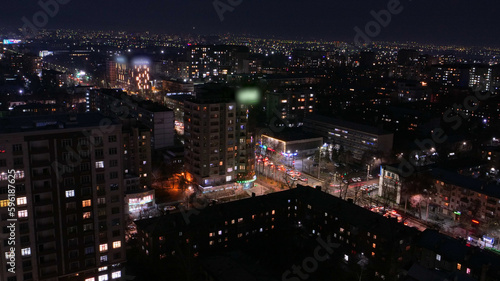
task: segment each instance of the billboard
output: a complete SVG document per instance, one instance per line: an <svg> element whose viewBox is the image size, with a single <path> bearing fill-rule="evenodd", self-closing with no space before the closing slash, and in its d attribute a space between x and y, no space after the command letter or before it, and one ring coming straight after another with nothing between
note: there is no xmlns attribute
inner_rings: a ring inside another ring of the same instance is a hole
<svg viewBox="0 0 500 281"><path fill-rule="evenodd" d="M19 39L3 39L3 44L6 45L17 44L21 43L21 40Z"/></svg>

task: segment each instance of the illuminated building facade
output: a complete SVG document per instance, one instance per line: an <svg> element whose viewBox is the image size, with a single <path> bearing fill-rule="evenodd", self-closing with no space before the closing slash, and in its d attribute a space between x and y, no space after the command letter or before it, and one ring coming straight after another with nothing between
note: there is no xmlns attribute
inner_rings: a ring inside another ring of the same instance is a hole
<svg viewBox="0 0 500 281"><path fill-rule="evenodd" d="M2 121L0 139L2 146L0 153L0 194L0 213L2 218L0 225L3 230L0 234L0 264L5 265L8 251L7 243L3 243L10 235L7 227L8 209L6 205L8 181L4 176L10 168L15 170L16 223L15 236L15 246L16 268L15 274L7 272L4 265L0 271L0 280L44 280L77 281L121 280L123 264L125 260L123 201L124 196L122 154L121 125L108 119L99 114L91 113L71 116L62 115L14 117ZM99 123L104 120L108 120L110 125L104 128Z"/></svg>
<svg viewBox="0 0 500 281"><path fill-rule="evenodd" d="M197 98L184 101L185 151L185 169L192 177L195 182L204 189L213 186L222 186L235 187L238 180L247 180L254 177L254 159L253 152L254 140L247 128L248 112L247 106L234 102L234 93L225 89L197 93Z"/></svg>

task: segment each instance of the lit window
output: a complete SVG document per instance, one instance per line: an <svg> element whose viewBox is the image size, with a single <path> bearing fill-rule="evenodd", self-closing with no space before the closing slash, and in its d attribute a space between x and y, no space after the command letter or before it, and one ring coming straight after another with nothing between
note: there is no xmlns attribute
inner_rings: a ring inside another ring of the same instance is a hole
<svg viewBox="0 0 500 281"><path fill-rule="evenodd" d="M376 248L376 244L374 242L372 245L373 248Z"/></svg>
<svg viewBox="0 0 500 281"><path fill-rule="evenodd" d="M108 279L108 275L107 274L99 276L99 279L97 280L102 281L107 281Z"/></svg>
<svg viewBox="0 0 500 281"><path fill-rule="evenodd" d="M95 278L93 277L89 278L86 278L85 281L95 281Z"/></svg>
<svg viewBox="0 0 500 281"><path fill-rule="evenodd" d="M104 168L104 161L98 161L95 163L95 167L98 168Z"/></svg>
<svg viewBox="0 0 500 281"><path fill-rule="evenodd" d="M99 248L100 252L103 252L108 250L108 245L106 244L100 244Z"/></svg>
<svg viewBox="0 0 500 281"><path fill-rule="evenodd" d="M117 272L112 272L112 279L120 278L121 276L121 271L115 271Z"/></svg>
<svg viewBox="0 0 500 281"><path fill-rule="evenodd" d="M27 198L25 197L20 197L18 198L17 199L17 204L18 206L27 204Z"/></svg>
<svg viewBox="0 0 500 281"><path fill-rule="evenodd" d="M75 191L73 190L68 190L65 192L66 198L74 197L75 195Z"/></svg>
<svg viewBox="0 0 500 281"><path fill-rule="evenodd" d="M436 256L436 260L439 261L441 261L441 257L438 253Z"/></svg>
<svg viewBox="0 0 500 281"><path fill-rule="evenodd" d="M457 263L457 270L461 270L461 264L459 263Z"/></svg>
<svg viewBox="0 0 500 281"><path fill-rule="evenodd" d="M82 207L90 207L91 205L91 201L90 199L88 200L83 200L82 203Z"/></svg>
<svg viewBox="0 0 500 281"><path fill-rule="evenodd" d="M348 255L344 255L344 259L346 262L350 260L349 259Z"/></svg>
<svg viewBox="0 0 500 281"><path fill-rule="evenodd" d="M22 249L21 250L21 255L24 256L30 256L31 254L31 248L24 248Z"/></svg>
<svg viewBox="0 0 500 281"><path fill-rule="evenodd" d="M83 219L87 219L91 218L91 212L84 212L83 215Z"/></svg>
<svg viewBox="0 0 500 281"><path fill-rule="evenodd" d="M22 211L18 211L18 216L19 218L23 218L28 217L28 211L26 210L20 210Z"/></svg>
<svg viewBox="0 0 500 281"><path fill-rule="evenodd" d="M120 248L121 246L121 241L114 241L113 244L113 248Z"/></svg>
<svg viewBox="0 0 500 281"><path fill-rule="evenodd" d="M106 271L108 269L107 266L102 267L98 268L98 270L99 272L104 271Z"/></svg>
<svg viewBox="0 0 500 281"><path fill-rule="evenodd" d="M104 256L100 256L100 262L105 262L109 259L107 259L107 255L102 255Z"/></svg>
<svg viewBox="0 0 500 281"><path fill-rule="evenodd" d="M467 274L470 274L471 272L470 268L467 268L466 271Z"/></svg>
<svg viewBox="0 0 500 281"><path fill-rule="evenodd" d="M7 199L3 200L0 200L0 207L8 207L10 201Z"/></svg>

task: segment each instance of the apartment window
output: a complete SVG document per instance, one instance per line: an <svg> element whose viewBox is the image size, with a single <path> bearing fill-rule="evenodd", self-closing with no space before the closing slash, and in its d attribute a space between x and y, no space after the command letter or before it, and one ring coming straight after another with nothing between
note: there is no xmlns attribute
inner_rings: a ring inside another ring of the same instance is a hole
<svg viewBox="0 0 500 281"><path fill-rule="evenodd" d="M28 217L28 211L26 210L20 210L22 211L18 211L18 216L19 218L23 218Z"/></svg>
<svg viewBox="0 0 500 281"><path fill-rule="evenodd" d="M16 152L22 152L22 145L20 144L14 144L13 147L13 151Z"/></svg>
<svg viewBox="0 0 500 281"><path fill-rule="evenodd" d="M83 162L80 166L80 170L83 171L89 171L90 169L90 163L86 162L84 164Z"/></svg>
<svg viewBox="0 0 500 281"><path fill-rule="evenodd" d="M112 236L115 237L120 236L120 230L116 230L112 231Z"/></svg>
<svg viewBox="0 0 500 281"><path fill-rule="evenodd" d="M98 278L99 281L107 281L108 279L108 275L106 274L104 275L100 275Z"/></svg>
<svg viewBox="0 0 500 281"><path fill-rule="evenodd" d="M64 181L64 185L70 186L74 185L74 178L65 178Z"/></svg>
<svg viewBox="0 0 500 281"><path fill-rule="evenodd" d="M19 165L23 165L23 158L14 158L14 165L18 166Z"/></svg>
<svg viewBox="0 0 500 281"><path fill-rule="evenodd" d="M120 218L115 218L117 219L113 219L111 223L112 226L116 226L120 225Z"/></svg>
<svg viewBox="0 0 500 281"><path fill-rule="evenodd" d="M115 135L111 135L113 136L108 136L108 142L116 142L117 140L117 136Z"/></svg>
<svg viewBox="0 0 500 281"><path fill-rule="evenodd" d="M117 153L117 148L109 148L109 154L112 155L116 155Z"/></svg>
<svg viewBox="0 0 500 281"><path fill-rule="evenodd" d="M110 190L115 191L113 190L118 190L118 184L111 184L110 186Z"/></svg>
<svg viewBox="0 0 500 281"><path fill-rule="evenodd" d="M77 228L76 226L72 226L67 228L67 232L68 234L72 234L77 233Z"/></svg>
<svg viewBox="0 0 500 281"><path fill-rule="evenodd" d="M471 269L469 268L467 268L466 271L467 274L470 274L471 273Z"/></svg>
<svg viewBox="0 0 500 281"><path fill-rule="evenodd" d="M120 210L119 207L114 207L111 209L111 213L114 214L118 214Z"/></svg>
<svg viewBox="0 0 500 281"><path fill-rule="evenodd" d="M104 161L98 161L96 162L95 163L95 168L99 169L100 168L104 168Z"/></svg>
<svg viewBox="0 0 500 281"><path fill-rule="evenodd" d="M29 248L25 248L21 249L21 255L24 256L30 256L31 254L31 248L27 247Z"/></svg>
<svg viewBox="0 0 500 281"><path fill-rule="evenodd" d="M82 203L82 207L90 207L91 205L91 201L90 199L88 200L83 200Z"/></svg>
<svg viewBox="0 0 500 281"><path fill-rule="evenodd" d="M104 181L105 180L104 175L105 174L99 173L101 174L96 174L96 180L99 181Z"/></svg>
<svg viewBox="0 0 500 281"><path fill-rule="evenodd" d="M457 263L457 270L461 270L461 264L459 263Z"/></svg>
<svg viewBox="0 0 500 281"><path fill-rule="evenodd" d="M75 191L73 190L68 190L65 192L66 198L70 198L75 196Z"/></svg>
<svg viewBox="0 0 500 281"><path fill-rule="evenodd" d="M20 197L18 198L17 199L17 205L19 206L27 204L27 198L25 197Z"/></svg>
<svg viewBox="0 0 500 281"><path fill-rule="evenodd" d="M0 167L6 167L7 165L6 159L0 159Z"/></svg>
<svg viewBox="0 0 500 281"><path fill-rule="evenodd" d="M117 272L112 272L112 279L116 279L121 277L121 271L115 271Z"/></svg>
<svg viewBox="0 0 500 281"><path fill-rule="evenodd" d="M70 139L63 139L61 142L61 143L63 147L72 146L72 140Z"/></svg>
<svg viewBox="0 0 500 281"><path fill-rule="evenodd" d="M85 281L95 281L95 278L93 277L89 278L86 278Z"/></svg>
<svg viewBox="0 0 500 281"><path fill-rule="evenodd" d="M91 180L90 176L86 175L84 176L82 176L81 179L81 183L84 184L89 184Z"/></svg>
<svg viewBox="0 0 500 281"><path fill-rule="evenodd" d="M91 212L84 212L83 215L83 219L90 219L91 217Z"/></svg>
<svg viewBox="0 0 500 281"><path fill-rule="evenodd" d="M114 179L118 178L118 172L110 172L110 179Z"/></svg>
<svg viewBox="0 0 500 281"><path fill-rule="evenodd" d="M102 137L98 136L95 136L94 139L94 143L97 145L102 144Z"/></svg>
<svg viewBox="0 0 500 281"><path fill-rule="evenodd" d="M95 152L95 156L98 157L103 157L104 153L103 154L103 149L96 149Z"/></svg>
<svg viewBox="0 0 500 281"><path fill-rule="evenodd" d="M114 241L113 243L113 247L114 249L122 247L121 246L121 241Z"/></svg>
<svg viewBox="0 0 500 281"><path fill-rule="evenodd" d="M108 259L107 260L107 255L102 255L104 256L100 256L100 260L101 264L102 262L106 262Z"/></svg>
<svg viewBox="0 0 500 281"><path fill-rule="evenodd" d="M83 227L83 231L89 231L93 229L93 224L91 223L87 223L89 224L84 224Z"/></svg>
<svg viewBox="0 0 500 281"><path fill-rule="evenodd" d="M99 246L99 250L100 252L104 252L108 250L108 244L100 244Z"/></svg>
<svg viewBox="0 0 500 281"><path fill-rule="evenodd" d="M436 260L439 261L441 261L441 255L437 254L436 256Z"/></svg>
<svg viewBox="0 0 500 281"><path fill-rule="evenodd" d="M94 253L94 247L92 246L90 247L86 247L85 249L85 253L86 255Z"/></svg>
<svg viewBox="0 0 500 281"><path fill-rule="evenodd" d="M99 197L98 199L97 197L97 203L100 204L105 204L106 200L105 199L107 198L103 197Z"/></svg>

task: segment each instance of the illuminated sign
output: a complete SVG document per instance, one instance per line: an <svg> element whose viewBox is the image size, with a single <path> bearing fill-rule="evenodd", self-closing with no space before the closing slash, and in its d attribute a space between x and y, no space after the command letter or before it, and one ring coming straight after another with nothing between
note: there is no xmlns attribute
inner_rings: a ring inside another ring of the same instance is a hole
<svg viewBox="0 0 500 281"><path fill-rule="evenodd" d="M130 198L129 201L129 205L138 205L136 204L143 205L149 203L153 201L153 197L152 195L148 195L141 198Z"/></svg>
<svg viewBox="0 0 500 281"><path fill-rule="evenodd" d="M237 183L245 184L246 183L254 182L257 178L257 177L255 174L252 179L248 180L241 181L237 181Z"/></svg>
<svg viewBox="0 0 500 281"><path fill-rule="evenodd" d="M488 236L483 236L483 241L484 241L489 244L494 244L494 238L486 237Z"/></svg>
<svg viewBox="0 0 500 281"><path fill-rule="evenodd" d="M22 42L21 41L20 39L4 39L3 42L3 44L8 45L14 44L18 44Z"/></svg>

